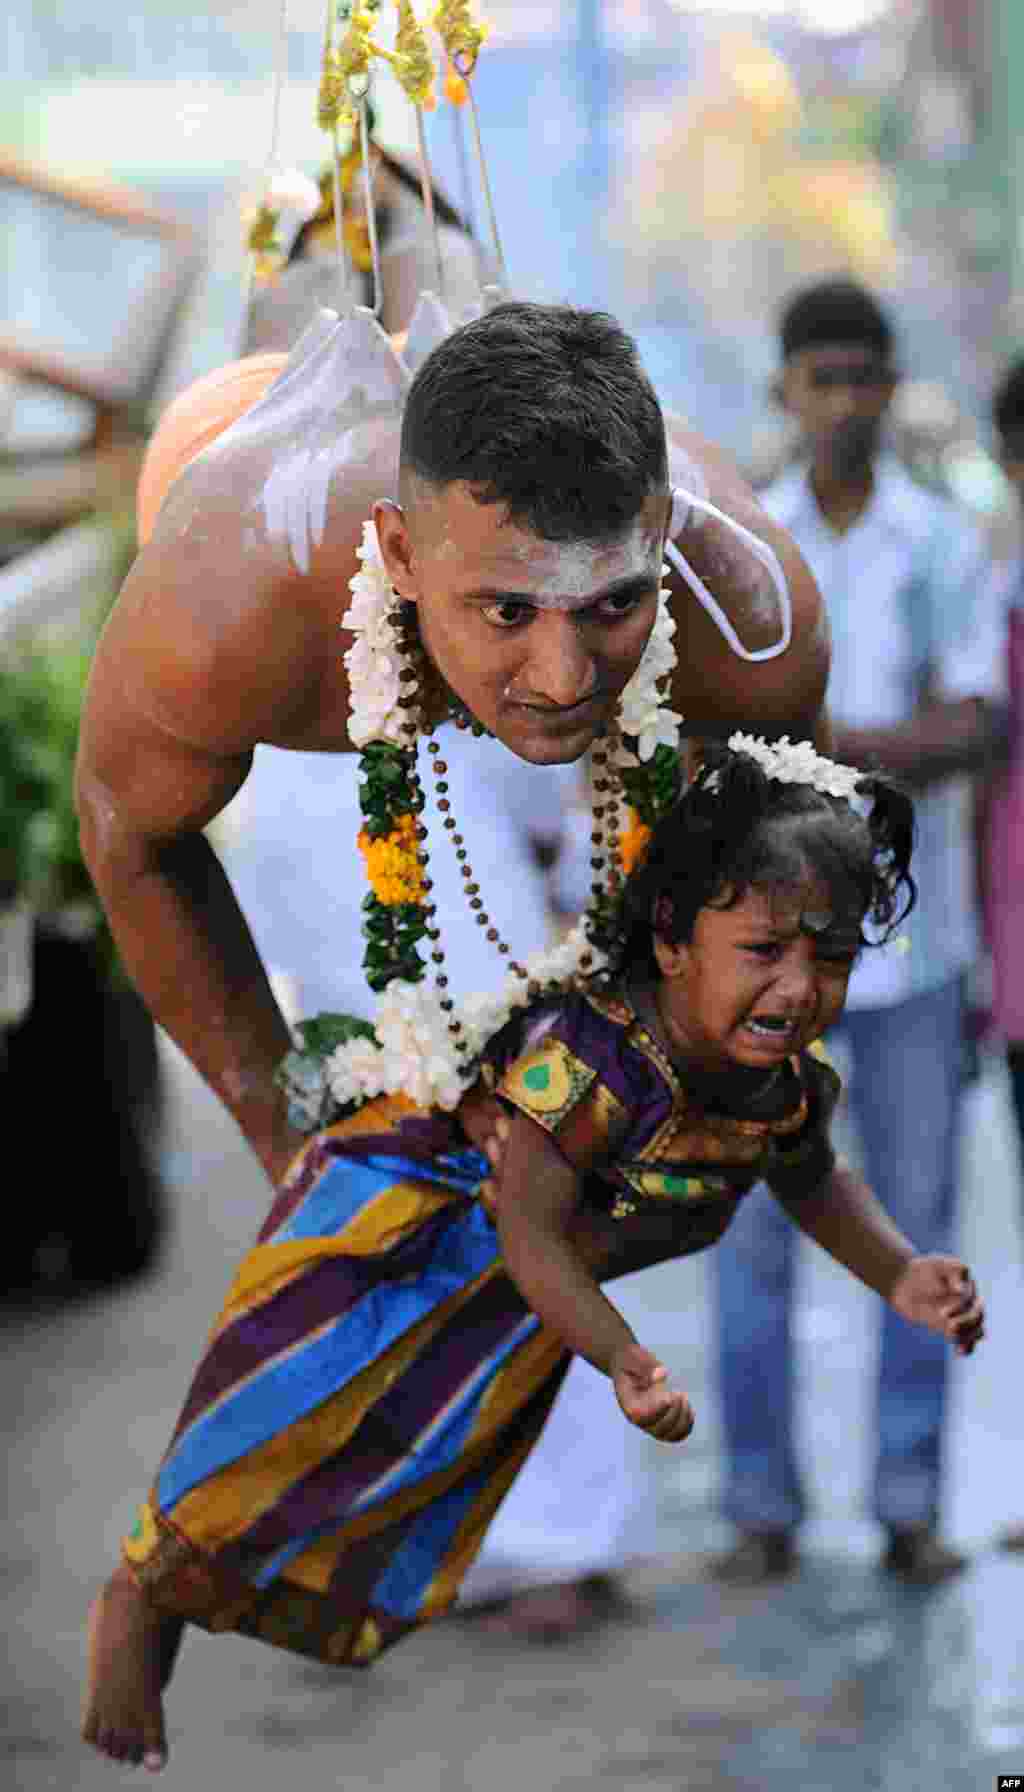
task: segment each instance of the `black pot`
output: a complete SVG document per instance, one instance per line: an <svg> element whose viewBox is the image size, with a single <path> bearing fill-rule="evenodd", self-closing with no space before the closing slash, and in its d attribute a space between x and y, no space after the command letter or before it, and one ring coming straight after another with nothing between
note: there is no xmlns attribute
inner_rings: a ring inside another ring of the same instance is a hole
<svg viewBox="0 0 1024 1792"><path fill-rule="evenodd" d="M5 1249L0 1265L0 1290L8 1294L36 1287L67 1292L114 1286L153 1268L165 1230L165 1205L155 1166L153 1141L159 1109L160 1077L154 1024L134 989L114 982L93 937L74 937L55 920L43 918L36 923L33 952L34 997L26 1018L3 1036L6 1050L0 1049L0 1109L4 1116Z"/></svg>

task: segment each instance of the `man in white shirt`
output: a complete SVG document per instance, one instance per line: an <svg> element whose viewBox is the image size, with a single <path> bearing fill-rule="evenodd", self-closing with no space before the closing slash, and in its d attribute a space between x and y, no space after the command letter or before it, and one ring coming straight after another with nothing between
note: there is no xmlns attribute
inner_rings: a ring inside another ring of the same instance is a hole
<svg viewBox="0 0 1024 1792"><path fill-rule="evenodd" d="M989 569L972 522L947 500L918 486L881 446L883 423L898 380L890 323L873 298L851 282L835 279L801 292L785 308L781 329L783 365L776 395L801 426L807 457L760 496L766 510L791 531L821 586L834 638L829 700L837 759L885 769L912 787L918 808L914 872L919 898L900 942L866 952L855 970L842 1031L852 1067L849 1096L870 1181L887 1208L923 1251L947 1250L953 1225L963 1058L964 978L977 950L964 776L985 764L1001 734L1000 669L980 613ZM740 1533L735 1547L713 1565L719 1579L751 1582L790 1572L795 1563L795 1531L806 1510L793 1444L791 1329L794 1234L773 1203L753 1199L745 1203L716 1255L719 1304L719 1368L727 1462L722 1508ZM933 1585L964 1564L937 1534L947 1357L945 1347L885 1313L879 1369L873 1513L888 1534L885 1570L909 1581Z"/></svg>

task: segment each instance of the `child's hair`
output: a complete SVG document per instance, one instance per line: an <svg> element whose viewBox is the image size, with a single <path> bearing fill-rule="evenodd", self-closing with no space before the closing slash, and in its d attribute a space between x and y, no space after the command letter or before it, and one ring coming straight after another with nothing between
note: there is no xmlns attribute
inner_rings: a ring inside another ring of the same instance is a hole
<svg viewBox="0 0 1024 1792"><path fill-rule="evenodd" d="M617 948L611 951L613 975L627 968L658 974L652 946L654 932L672 945L690 940L698 911L704 906L731 907L750 888L794 887L813 879L829 889L833 913L858 919L861 944L883 944L914 905L916 890L909 868L913 836L913 808L910 798L883 778L868 774L857 784L857 806L805 783L774 780L748 753L710 745L698 775L656 827L643 859L624 883ZM863 932L865 921L871 924L871 938Z"/></svg>

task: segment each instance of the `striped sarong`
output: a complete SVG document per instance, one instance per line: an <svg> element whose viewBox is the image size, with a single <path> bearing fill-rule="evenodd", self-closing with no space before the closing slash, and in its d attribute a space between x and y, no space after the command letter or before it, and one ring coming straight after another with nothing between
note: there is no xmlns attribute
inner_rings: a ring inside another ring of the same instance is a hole
<svg viewBox="0 0 1024 1792"><path fill-rule="evenodd" d="M496 1230L474 1195L489 1166L475 1150L451 1149L451 1127L398 1098L381 1097L312 1141L296 1161L255 1246L242 1262L213 1330L153 1489L125 1546L125 1557L155 1606L216 1631L235 1629L328 1663L365 1664L415 1626L448 1610L493 1516L539 1433L570 1360L564 1346L530 1311L502 1264Z"/></svg>

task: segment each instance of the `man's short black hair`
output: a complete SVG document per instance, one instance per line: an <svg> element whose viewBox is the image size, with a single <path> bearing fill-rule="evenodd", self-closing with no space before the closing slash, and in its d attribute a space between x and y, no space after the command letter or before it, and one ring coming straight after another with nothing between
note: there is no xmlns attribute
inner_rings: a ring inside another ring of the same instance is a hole
<svg viewBox="0 0 1024 1792"><path fill-rule="evenodd" d="M634 341L611 316L599 311L507 301L452 333L430 354L417 373L406 400L401 441L401 477L413 475L437 487L465 481L479 501L505 505L509 521L549 541L606 539L631 526L648 495L668 492L666 431L659 401L641 365Z"/></svg>
<svg viewBox="0 0 1024 1792"><path fill-rule="evenodd" d="M874 296L854 281L836 278L814 284L801 290L787 303L780 320L782 357L786 360L804 349L854 345L868 347L884 361L889 361L893 352L893 331L887 316Z"/></svg>
<svg viewBox="0 0 1024 1792"><path fill-rule="evenodd" d="M994 423L999 436L1005 440L1013 438L1019 442L1024 436L1024 360L1019 360L1010 366L997 388L993 400L992 410Z"/></svg>

